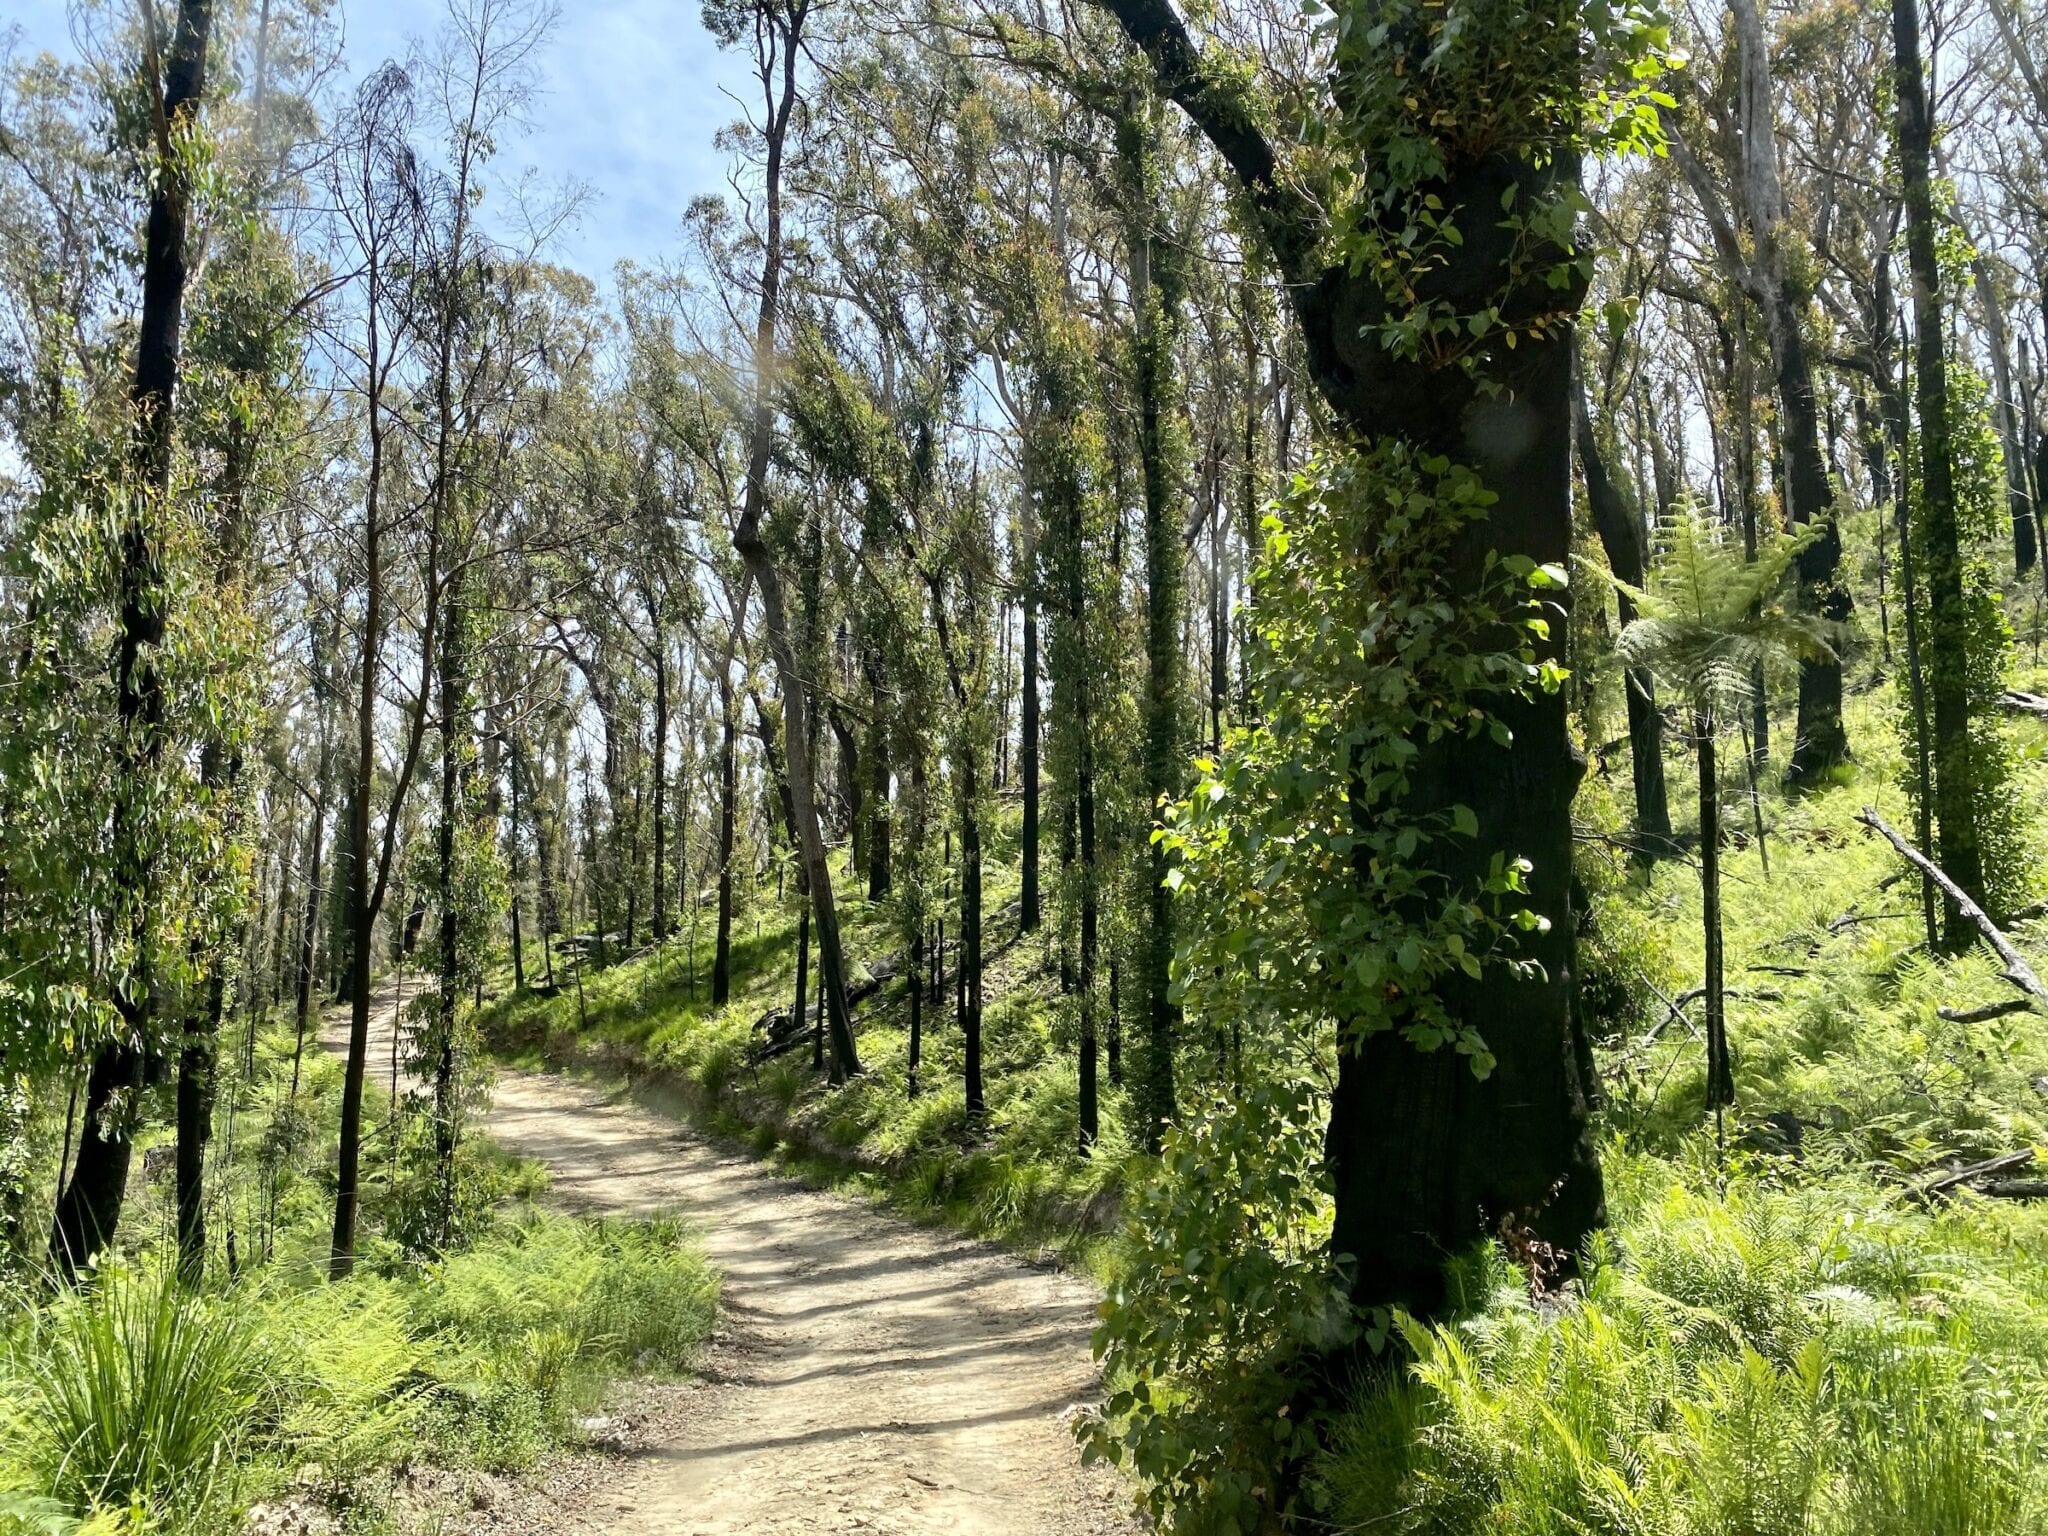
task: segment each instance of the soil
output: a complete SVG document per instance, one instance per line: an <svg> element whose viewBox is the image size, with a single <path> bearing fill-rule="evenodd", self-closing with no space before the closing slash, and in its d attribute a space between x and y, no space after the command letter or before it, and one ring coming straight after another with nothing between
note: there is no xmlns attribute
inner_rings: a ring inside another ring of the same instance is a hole
<svg viewBox="0 0 2048 1536"><path fill-rule="evenodd" d="M1073 1410L1100 1395L1087 1341L1099 1297L1087 1283L832 1192L810 1189L595 1084L507 1069L499 1071L487 1130L501 1144L548 1166L553 1201L585 1214L678 1213L690 1221L724 1280L720 1326L692 1382L629 1384L588 1435L612 1454L572 1456L525 1485L481 1484L467 1502L480 1505L442 1527L638 1536L724 1536L840 1532L1006 1536L1122 1536L1134 1532L1128 1487L1112 1471L1081 1468L1070 1426ZM372 1070L389 1061L392 999L380 996L373 1018ZM330 1048L345 1046L345 1018L326 1025Z"/></svg>

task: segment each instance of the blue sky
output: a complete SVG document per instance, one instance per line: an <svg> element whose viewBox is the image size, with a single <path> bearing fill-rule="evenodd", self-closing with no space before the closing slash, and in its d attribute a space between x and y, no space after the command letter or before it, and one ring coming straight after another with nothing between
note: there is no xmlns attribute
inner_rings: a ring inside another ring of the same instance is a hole
<svg viewBox="0 0 2048 1536"><path fill-rule="evenodd" d="M680 217L693 196L725 190L726 158L712 146L715 132L740 114L728 91L746 91L740 59L719 52L701 26L695 0L567 0L540 62L544 93L534 107L527 136L501 149L500 175L530 165L549 181L576 179L592 194L578 226L562 234L556 257L603 280L621 258L650 263L681 252ZM444 11L433 0L338 0L350 76L403 52L408 35L434 31ZM73 56L66 0L5 0L0 5L0 30L16 26L24 49Z"/></svg>

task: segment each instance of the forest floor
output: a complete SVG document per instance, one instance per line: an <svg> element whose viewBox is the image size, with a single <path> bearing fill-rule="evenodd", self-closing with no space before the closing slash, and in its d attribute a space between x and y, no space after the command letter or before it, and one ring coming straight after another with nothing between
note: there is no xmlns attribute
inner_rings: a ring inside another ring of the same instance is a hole
<svg viewBox="0 0 2048 1536"><path fill-rule="evenodd" d="M502 1147L546 1165L553 1200L580 1214L635 1216L672 1211L699 1225L705 1252L723 1274L723 1318L694 1381L635 1384L593 1436L621 1447L605 1459L573 1458L525 1486L497 1490L461 1526L464 1530L711 1536L797 1532L951 1533L1025 1536L1131 1532L1127 1492L1115 1473L1080 1467L1066 1411L1100 1394L1087 1342L1098 1295L1086 1283L833 1192L810 1189L599 1086L575 1079L500 1068L487 1128ZM383 994L373 1012L371 1063L389 1062L396 998ZM345 1046L344 1018L325 1027L330 1048Z"/></svg>

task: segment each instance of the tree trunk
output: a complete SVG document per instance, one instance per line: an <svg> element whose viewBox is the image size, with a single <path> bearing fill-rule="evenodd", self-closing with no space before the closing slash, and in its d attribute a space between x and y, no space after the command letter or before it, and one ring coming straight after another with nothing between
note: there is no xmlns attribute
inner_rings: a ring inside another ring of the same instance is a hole
<svg viewBox="0 0 2048 1536"><path fill-rule="evenodd" d="M1182 265L1170 241L1159 239L1162 149L1158 109L1148 93L1129 104L1117 123L1119 160L1125 187L1130 296L1137 333L1135 356L1146 570L1147 687L1145 697L1144 792L1148 827L1157 825L1160 805L1180 797L1183 781L1182 702L1185 684L1180 630L1184 607L1181 467L1170 454L1178 395L1173 363L1184 291ZM1182 1010L1170 995L1170 968L1175 946L1172 897L1166 886L1169 858L1163 845L1148 838L1148 883L1142 972L1145 1042L1144 1144L1156 1150L1165 1124L1174 1114L1173 1052ZM1083 697L1078 794L1083 890L1080 977L1083 1044L1081 1142L1084 1152L1097 1139L1093 1023L1097 892L1093 755ZM1220 737L1223 668L1221 557L1212 566L1212 707L1215 730ZM1220 485L1211 501L1212 556L1219 548ZM1083 622L1076 589L1074 623Z"/></svg>
<svg viewBox="0 0 2048 1536"><path fill-rule="evenodd" d="M1705 959L1704 996L1707 1062L1706 1107L1717 1112L1733 1103L1735 1096L1730 1053L1726 1029L1720 863L1721 836L1715 720L1703 711L1694 719L1699 775L1698 789Z"/></svg>
<svg viewBox="0 0 2048 1536"><path fill-rule="evenodd" d="M1039 637L1035 539L1030 532L1032 498L1036 492L1027 480L1025 495L1026 530L1023 583L1019 766L1018 771L1022 793L1022 824L1020 854L1020 933L1036 932L1041 922L1040 865L1041 809L1039 661Z"/></svg>
<svg viewBox="0 0 2048 1536"><path fill-rule="evenodd" d="M734 850L737 793L736 706L728 662L717 678L721 710L720 799L718 857L717 924L712 981L712 1005L723 1006L730 998L733 908L732 861Z"/></svg>
<svg viewBox="0 0 2048 1536"><path fill-rule="evenodd" d="M2033 503L2027 480L2027 461L2016 403L2005 315L1987 262L1979 255L1972 260L1974 284L1984 318L1985 344L1990 356L1994 388L1994 414L2003 454L2015 563L2015 577L2025 577L2038 562L2039 551Z"/></svg>
<svg viewBox="0 0 2048 1536"><path fill-rule="evenodd" d="M657 629L654 647L655 690L652 777L652 896L650 926L653 939L659 945L668 937L666 872L667 754L669 723L668 670L665 639Z"/></svg>
<svg viewBox="0 0 2048 1536"><path fill-rule="evenodd" d="M1955 884L1981 905L1984 895L1969 695L1968 615L1963 580L1963 554L1955 500L1952 425L1950 418L1931 174L1933 128L1925 91L1916 0L1891 0L1898 148L1902 176L1915 330L1915 380L1920 429L1920 539L1925 561L1928 620L1928 691L1932 714L1933 810L1939 834L1939 862ZM1957 903L1949 902L1944 927L1944 947L1958 953L1974 942L1974 929Z"/></svg>
<svg viewBox="0 0 2048 1536"><path fill-rule="evenodd" d="M1427 1315L1445 1304L1444 1257L1507 1227L1571 1256L1606 1212L1590 1118L1594 1064L1577 1016L1570 804L1583 767L1572 745L1562 692L1483 700L1512 741L1417 738L1406 815L1429 815L1462 804L1474 814L1477 834L1433 849L1450 890L1479 890L1496 859L1528 859L1527 907L1547 922L1517 948L1527 967L1487 966L1476 980L1455 972L1436 992L1448 1015L1481 1029L1497 1065L1483 1080L1453 1051L1420 1051L1392 1030L1348 1040L1340 1053L1325 1154L1335 1202L1331 1250L1354 1261L1353 1294L1361 1304L1400 1304ZM1279 170L1276 155L1235 88L1217 84L1167 0L1101 0L1152 60L1160 89L1186 109L1234 171L1294 308L1311 378L1343 428L1473 466L1499 501L1446 552L1446 574L1458 592L1485 591L1493 552L1521 554L1537 564L1568 562L1572 525L1570 400L1572 327L1560 319L1488 358L1487 391L1458 368L1405 360L1379 341L1386 306L1374 275L1320 264L1327 221ZM1532 291L1534 264L1499 230L1501 206L1549 207L1577 177L1577 164L1563 146L1466 162L1449 146L1443 175L1428 188L1464 236L1431 289L1459 308L1499 301L1553 314L1560 296ZM1572 48L1522 64L1555 72L1560 91L1574 88L1582 65ZM1554 618L1538 660L1559 661L1566 625ZM1397 52L1421 41L1403 34L1387 44ZM1390 10L1385 17L1397 33L1412 25Z"/></svg>
<svg viewBox="0 0 2048 1536"><path fill-rule="evenodd" d="M1612 573L1620 581L1640 590L1644 586L1647 564L1643 523L1609 471L1597 438L1581 381L1574 393L1574 429L1579 461L1593 519ZM1629 668L1623 682L1626 703L1639 852L1652 856L1669 852L1673 844L1663 758L1662 718L1656 703L1653 680L1647 668ZM1619 624L1624 628L1635 618L1635 602L1625 590L1617 594Z"/></svg>
<svg viewBox="0 0 2048 1536"><path fill-rule="evenodd" d="M732 542L762 595L765 625L784 700L786 753L799 853L806 874L818 932L821 988L830 1018L833 1081L840 1081L861 1071L847 1004L843 952L827 852L819 823L804 674L797 657L786 613L781 573L763 538L762 523L767 514L775 412L769 381L776 368L776 333L783 257L781 183L786 135L798 95L796 81L802 12L781 13L759 33L763 82L770 82L770 118L764 129L762 281L754 344L755 388L743 504Z"/></svg>
<svg viewBox="0 0 2048 1536"><path fill-rule="evenodd" d="M966 1111L970 1119L984 1116L987 1110L983 1066L983 985L982 962L983 880L978 753L971 747L960 755L959 774L961 848L961 888L958 973L961 1000L959 1014L963 1038Z"/></svg>
<svg viewBox="0 0 2048 1536"><path fill-rule="evenodd" d="M156 990L150 974L152 855L139 824L164 747L164 693L156 657L165 639L168 592L147 505L170 497L176 387L180 370L189 188L171 138L201 106L213 13L212 0L181 0L162 78L159 159L145 219L141 314L129 402L135 420L130 465L142 494L131 499L119 530L119 631L115 646L116 711L121 726L116 803L111 812L111 840L120 888L131 908L122 915L137 956L133 975L116 984L113 1000L120 1034L98 1047L89 1077L86 1130L69 1180L59 1198L51 1245L52 1264L65 1279L115 1236L122 1210L137 1104L121 1091L132 1084L136 1092L157 1014ZM154 9L144 25L158 26Z"/></svg>
<svg viewBox="0 0 2048 1536"><path fill-rule="evenodd" d="M805 1023L808 994L811 910L807 900L800 909L797 942L794 1011L793 1018L796 1026L801 1029ZM822 1033L813 1042L813 1070L822 1068Z"/></svg>
<svg viewBox="0 0 2048 1536"><path fill-rule="evenodd" d="M459 1058L457 1032L462 978L460 946L461 897L458 891L457 840L459 819L464 815L464 721L466 714L464 609L459 576L450 581L443 612L439 708L442 751L439 816L436 839L438 915L438 983L434 1004L433 1126L437 1197L435 1229L444 1246L454 1235Z"/></svg>
<svg viewBox="0 0 2048 1536"><path fill-rule="evenodd" d="M870 778L868 793L869 826L868 831L868 894L870 902L880 902L888 896L891 886L890 762L888 728L884 710L885 702L880 677L876 675L870 678L871 725L867 759Z"/></svg>

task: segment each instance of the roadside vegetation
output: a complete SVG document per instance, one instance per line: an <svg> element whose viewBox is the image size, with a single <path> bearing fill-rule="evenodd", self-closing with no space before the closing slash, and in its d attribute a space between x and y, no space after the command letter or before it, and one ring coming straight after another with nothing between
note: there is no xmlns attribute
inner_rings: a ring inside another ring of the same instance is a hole
<svg viewBox="0 0 2048 1536"><path fill-rule="evenodd" d="M167 1231L164 1180L148 1178L137 1193L136 1248L106 1255L88 1286L64 1289L31 1272L6 1281L0 1300L0 1528L8 1536L205 1536L236 1529L252 1505L283 1502L357 1532L411 1530L465 1501L467 1475L520 1473L587 1439L578 1424L599 1411L623 1375L686 1373L715 1318L718 1280L674 1221L604 1222L567 1217L544 1209L545 1171L502 1155L481 1137L464 1154L464 1201L472 1220L464 1244L435 1254L408 1247L399 1235L417 1225L405 1207L420 1196L380 1162L365 1210L370 1236L359 1271L342 1285L326 1283L327 1206L318 1169L333 1137L343 1064L309 1044L293 1093L294 1035L271 1030L253 1040L254 1073L232 1079L238 1142L219 1167L235 1267L196 1290L180 1279ZM373 1105L389 1139L388 1099L377 1093Z"/></svg>

